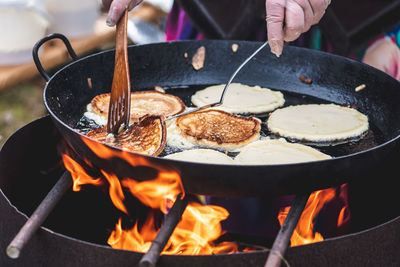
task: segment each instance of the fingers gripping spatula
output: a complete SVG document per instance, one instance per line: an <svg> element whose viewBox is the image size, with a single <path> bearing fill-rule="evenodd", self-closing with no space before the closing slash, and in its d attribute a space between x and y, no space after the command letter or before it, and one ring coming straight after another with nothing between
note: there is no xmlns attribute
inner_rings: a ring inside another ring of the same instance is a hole
<svg viewBox="0 0 400 267"><path fill-rule="evenodd" d="M127 32L128 10L126 10L117 24L116 29L116 41L115 64L109 108L107 127L107 132L110 133L117 134L122 124L126 127L129 127L130 109L130 91L131 93L127 47Z"/></svg>

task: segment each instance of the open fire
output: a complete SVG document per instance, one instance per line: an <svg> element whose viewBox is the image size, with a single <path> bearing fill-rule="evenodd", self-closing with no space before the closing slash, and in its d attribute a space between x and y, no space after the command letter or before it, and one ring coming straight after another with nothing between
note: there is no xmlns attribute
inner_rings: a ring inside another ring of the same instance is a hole
<svg viewBox="0 0 400 267"><path fill-rule="evenodd" d="M71 181L66 188L67 192L43 225L48 229L39 229L26 244L18 260L10 259L4 251L0 256L1 266L55 266L59 265L82 266L128 266L139 262L145 255L95 245L106 243L120 216L122 229L131 229L135 221L127 222L127 215L116 209L112 209L107 201L109 188L107 180L102 178L103 187L82 186L85 192L79 193L68 192L72 185L72 179L59 168L56 147L59 139L54 138L55 130L50 117L45 117L27 126L7 141L0 154L0 178L1 182L0 207L2 214L0 221L0 230L1 234L0 247L6 248L15 234L21 230L21 225L28 222L22 212L28 215L37 207L37 203L48 193L55 196L51 193L61 179ZM374 207L383 207L389 203L395 203L398 198L395 191L396 174L398 170L396 163L400 149L395 151L384 165L369 172L359 180L349 182L349 203L351 210L351 229L344 235L336 238L326 233L325 222L321 222L332 207L331 200L314 220L314 231L320 232L325 241L288 249L284 257L292 266L323 266L330 262L346 266L390 266L399 262L398 252L399 246L397 233L400 225L398 209L374 209ZM157 262L157 266L263 266L269 254L267 250L259 250L251 253L238 253L231 255L205 255L194 257L165 255ZM339 207L334 207L335 215L344 214L329 221L332 225L337 223L338 218L347 218L346 208L341 212ZM132 197L129 191L124 191L126 199L124 203L132 213L137 213L131 204ZM237 239L251 244L263 241L258 237L243 240L239 236ZM98 173L88 172L93 178L100 177L101 173L97 169ZM50 172L46 171L52 166L58 166ZM42 156L37 157L39 150ZM165 222L160 229L164 230ZM379 184L375 181L379 176ZM31 217L37 218L33 212ZM56 179L60 180L53 186ZM336 196L340 195L337 188ZM105 189L107 194L102 196ZM139 217L144 220L147 216Z"/></svg>
<svg viewBox="0 0 400 267"><path fill-rule="evenodd" d="M306 206L302 214L290 240L291 246L295 246L317 242L324 240L322 234L315 230L315 222L322 209L330 202L334 201L339 204L340 208L338 213L336 227L340 229L346 226L350 219L350 213L348 208L347 189L347 184L343 184L339 189L334 188L330 188L313 192L308 199ZM280 210L278 217L280 225L282 225L290 209L290 205Z"/></svg>
<svg viewBox="0 0 400 267"><path fill-rule="evenodd" d="M120 179L115 175L104 170L97 171L88 160L84 159L81 165L68 154L72 151L65 151L62 156L65 167L71 173L73 180L73 191L80 191L84 185L100 186L107 189L111 200L116 208L128 216L121 216L108 239L108 244L114 248L143 252L147 252L158 232L159 228L157 221L157 211L167 215L177 197L183 197L185 193L179 174L173 170L168 170L148 161L141 157L133 158L131 154L124 151L115 151L99 143L93 142L88 139L83 139L86 145L99 157L105 159L110 159L114 157L121 157L133 166L146 166L158 170L155 179L143 180L137 180L133 177ZM205 205L196 199L189 202L183 214L182 218L169 239L162 254L182 254L193 255L206 254L233 253L238 251L238 245L233 242L214 243L224 232L221 226L220 222L228 218L229 214L227 210L222 207L211 205ZM291 238L291 246L323 241L323 236L314 229L316 218L325 205L333 200L341 199L342 206L337 218L337 224L338 228L346 224L350 218L347 203L347 188L344 184L339 190L333 188L317 191L311 194L297 226ZM142 203L151 209L144 223L136 222L133 227L124 227L124 218L129 217L129 211L125 204L127 193L131 194ZM287 215L290 207L286 207L279 212L278 219L281 226Z"/></svg>
<svg viewBox="0 0 400 267"><path fill-rule="evenodd" d="M126 198L125 194L126 190L141 202L152 209L149 213L145 222L141 226L137 221L133 228L124 229L122 216L118 221L115 228L110 235L107 242L114 248L143 252L148 251L159 229L156 223L156 211L160 211L166 215L177 197L184 197L184 190L179 175L176 171L166 170L154 165L150 166L158 170L158 174L155 179L140 181L128 178L120 179L112 173L101 170L98 176L92 176L87 168L93 168L89 161L84 160L85 168L72 158L67 152L62 155L63 161L66 168L71 174L73 179L73 191L80 191L83 185L89 185L107 187L110 198L116 208L129 216L129 212L124 202ZM220 222L228 218L229 214L227 210L218 206L201 204L200 201L189 201L180 221L165 247L162 254L187 254L191 255L206 254L231 253L239 251L236 243L230 242L214 243L223 233ZM87 145L100 157L109 158L116 155L105 146L87 141ZM149 166L151 164L143 160L136 162L129 162L133 165Z"/></svg>

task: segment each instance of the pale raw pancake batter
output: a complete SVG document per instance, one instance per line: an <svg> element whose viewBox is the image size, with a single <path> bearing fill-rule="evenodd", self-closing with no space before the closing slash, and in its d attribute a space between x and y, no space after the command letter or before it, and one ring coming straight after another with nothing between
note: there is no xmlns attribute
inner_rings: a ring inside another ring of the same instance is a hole
<svg viewBox="0 0 400 267"><path fill-rule="evenodd" d="M286 164L315 161L320 160L330 159L331 157L315 149L305 145L286 142L287 141L273 140L269 140L261 141L261 140L252 143L244 147L234 160L236 164L243 165L263 165Z"/></svg>
<svg viewBox="0 0 400 267"><path fill-rule="evenodd" d="M193 150L188 150L172 154L165 156L165 158L178 160L185 161L201 163L216 164L234 164L234 160L232 158L221 152L216 151L211 149L191 149Z"/></svg>
<svg viewBox="0 0 400 267"><path fill-rule="evenodd" d="M262 88L258 86L250 86L237 83L232 83L227 89L223 105L214 108L237 114L251 113L255 114L260 113L269 112L279 107L283 106L285 100L282 93L278 91L273 91L267 88ZM198 91L192 96L191 100L194 105L199 107L208 104L219 102L225 84L208 87L202 90Z"/></svg>
<svg viewBox="0 0 400 267"><path fill-rule="evenodd" d="M335 141L344 140L360 136L368 130L369 125L367 116L352 108L331 104L309 104L307 105L289 106L272 112L267 122L268 127L271 132L284 137L300 140L316 142Z"/></svg>

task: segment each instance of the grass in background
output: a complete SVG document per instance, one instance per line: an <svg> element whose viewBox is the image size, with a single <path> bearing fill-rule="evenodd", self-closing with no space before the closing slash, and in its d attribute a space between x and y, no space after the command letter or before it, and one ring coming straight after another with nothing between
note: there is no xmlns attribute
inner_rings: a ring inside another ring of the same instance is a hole
<svg viewBox="0 0 400 267"><path fill-rule="evenodd" d="M42 95L44 86L44 84L40 82L35 82L14 87L0 93L0 148L2 146L9 136L22 126L32 121L45 115L46 111L43 101Z"/></svg>

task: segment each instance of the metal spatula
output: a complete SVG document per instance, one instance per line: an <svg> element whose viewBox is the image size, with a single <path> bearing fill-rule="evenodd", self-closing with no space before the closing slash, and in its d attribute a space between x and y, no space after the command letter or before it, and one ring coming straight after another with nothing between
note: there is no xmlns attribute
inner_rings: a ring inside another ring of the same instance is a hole
<svg viewBox="0 0 400 267"><path fill-rule="evenodd" d="M126 10L117 24L116 29L116 40L115 63L114 73L109 107L107 127L107 132L110 133L117 134L122 124L126 127L129 125L130 111L130 91L131 93L127 47L127 32L128 10Z"/></svg>
<svg viewBox="0 0 400 267"><path fill-rule="evenodd" d="M253 52L250 56L246 58L230 77L223 90L219 101L214 103L208 104L205 105L200 107L194 108L190 110L179 114L174 116L169 117L165 120L170 120L179 117L193 113L198 111L201 110L212 107L216 107L222 105L224 101L225 95L227 91L228 87L229 87L233 80L243 67L256 55L266 46L268 45L268 41L264 43Z"/></svg>

